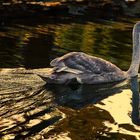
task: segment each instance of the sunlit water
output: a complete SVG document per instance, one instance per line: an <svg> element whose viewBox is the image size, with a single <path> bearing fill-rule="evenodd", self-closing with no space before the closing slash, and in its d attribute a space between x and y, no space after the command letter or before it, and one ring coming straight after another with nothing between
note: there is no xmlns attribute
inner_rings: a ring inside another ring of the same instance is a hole
<svg viewBox="0 0 140 140"><path fill-rule="evenodd" d="M101 21L99 22L79 22L73 21L67 22L57 22L55 23L46 22L40 23L28 23L24 24L14 23L0 27L0 111L0 139L34 139L63 140L106 140L104 139L119 140L125 139L130 140L140 139L139 101L139 83L137 77L136 77L129 81L125 81L122 83L108 84L104 85L68 86L47 85L36 75L32 73L36 72L45 73L50 71L50 69L46 69L52 59L72 51L80 51L103 58L115 64L124 70L128 69L131 61L132 45L132 27L136 21L126 22Z"/></svg>

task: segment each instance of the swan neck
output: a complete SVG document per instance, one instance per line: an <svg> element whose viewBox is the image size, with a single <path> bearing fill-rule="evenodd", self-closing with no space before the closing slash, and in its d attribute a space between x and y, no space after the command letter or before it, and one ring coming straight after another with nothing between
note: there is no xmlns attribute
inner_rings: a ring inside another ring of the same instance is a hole
<svg viewBox="0 0 140 140"><path fill-rule="evenodd" d="M133 77L137 75L138 75L139 66L140 62L140 23L138 23L134 26L133 31L133 35L132 33L133 41L133 50L132 59L130 67L128 71L128 75L131 77Z"/></svg>

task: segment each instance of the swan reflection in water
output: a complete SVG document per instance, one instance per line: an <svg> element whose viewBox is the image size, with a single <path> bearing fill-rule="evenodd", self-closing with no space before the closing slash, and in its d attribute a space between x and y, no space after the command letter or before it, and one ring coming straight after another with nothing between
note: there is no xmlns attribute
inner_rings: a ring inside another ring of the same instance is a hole
<svg viewBox="0 0 140 140"><path fill-rule="evenodd" d="M114 84L98 85L73 85L69 86L57 85L46 85L46 90L51 92L52 93L54 98L54 102L59 106L63 106L68 107L75 109L80 109L91 104L97 104L95 103L103 104L101 101L104 99L108 98L110 96L121 93L121 95L124 89L128 89L130 88L128 82L130 81L125 81L123 82ZM139 110L139 87L138 76L136 76L132 78L131 77L130 82L132 93L132 113L131 118L133 123L137 125L140 125ZM121 105L121 102L120 103Z"/></svg>
<svg viewBox="0 0 140 140"><path fill-rule="evenodd" d="M138 76L131 78L131 83L132 97L132 113L131 118L132 116L132 122L137 125L140 125L139 106L140 103L139 99L140 101L139 92L139 87Z"/></svg>
<svg viewBox="0 0 140 140"><path fill-rule="evenodd" d="M122 83L118 84L118 83L98 85L79 85L81 84L74 85L76 84L70 85L64 85L66 86L60 85L55 85L49 84L51 85L46 84L46 91L48 91L52 93L54 98L54 102L58 105L62 106L66 106L75 109L79 109L85 106L90 104L94 104L101 101L101 100L106 98L112 95L117 93L121 93L122 91L122 87L123 89L125 85L123 81Z"/></svg>

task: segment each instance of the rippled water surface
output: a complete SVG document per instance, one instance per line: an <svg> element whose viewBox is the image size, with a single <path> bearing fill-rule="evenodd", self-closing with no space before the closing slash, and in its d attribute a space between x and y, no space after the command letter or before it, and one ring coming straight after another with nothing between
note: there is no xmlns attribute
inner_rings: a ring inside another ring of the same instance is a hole
<svg viewBox="0 0 140 140"><path fill-rule="evenodd" d="M126 20L122 21L85 21L77 20L49 22L50 21L42 22L11 23L0 27L0 139L30 139L67 140L124 140L122 139L131 140L140 139L139 101L139 78L135 77L129 81L124 81L123 83L119 83L102 85L85 85L69 86L47 85L35 74L36 72L45 73L52 70L47 68L52 59L72 51L82 51L88 54L100 57L112 62L124 70L128 69L131 61L132 45L132 29L136 20Z"/></svg>

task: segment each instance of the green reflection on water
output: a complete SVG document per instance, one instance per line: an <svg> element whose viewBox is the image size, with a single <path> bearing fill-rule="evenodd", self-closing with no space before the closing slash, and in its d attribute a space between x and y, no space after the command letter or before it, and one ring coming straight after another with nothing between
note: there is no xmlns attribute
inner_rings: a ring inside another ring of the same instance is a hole
<svg viewBox="0 0 140 140"><path fill-rule="evenodd" d="M64 23L50 24L45 23L33 25L14 24L4 27L4 29L0 31L0 67L18 67L23 66L27 68L31 68L48 67L51 60L56 57L62 55L71 51L82 51L88 54L103 58L117 65L124 70L128 69L131 59L132 40L131 37L132 28L134 24L130 23L118 22L104 22L100 23L90 22L86 22L84 23L72 23L68 24Z"/></svg>

